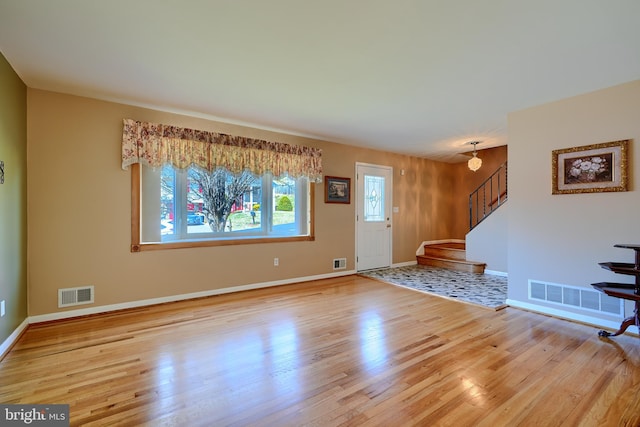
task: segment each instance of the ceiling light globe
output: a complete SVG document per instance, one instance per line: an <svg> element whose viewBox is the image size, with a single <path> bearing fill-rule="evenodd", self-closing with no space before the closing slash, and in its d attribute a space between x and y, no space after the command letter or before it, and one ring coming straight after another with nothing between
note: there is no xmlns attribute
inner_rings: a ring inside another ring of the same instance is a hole
<svg viewBox="0 0 640 427"><path fill-rule="evenodd" d="M474 157L470 158L468 162L468 166L470 170L475 172L476 171L480 168L482 164L482 160L476 156L474 152Z"/></svg>

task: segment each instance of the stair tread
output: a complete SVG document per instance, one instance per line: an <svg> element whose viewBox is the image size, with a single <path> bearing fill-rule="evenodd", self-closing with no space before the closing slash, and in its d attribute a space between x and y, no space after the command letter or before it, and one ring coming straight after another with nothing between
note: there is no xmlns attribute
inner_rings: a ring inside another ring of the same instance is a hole
<svg viewBox="0 0 640 427"><path fill-rule="evenodd" d="M465 243L453 242L449 242L451 243L443 243L425 244L424 246L425 248L429 247L434 248L440 248L454 250L459 250L464 251L466 246Z"/></svg>
<svg viewBox="0 0 640 427"><path fill-rule="evenodd" d="M451 259L438 258L426 256L417 256L417 264L424 265L452 270L463 271L473 273L484 273L484 270L487 264L470 261L466 261Z"/></svg>
<svg viewBox="0 0 640 427"><path fill-rule="evenodd" d="M466 260L466 250L462 249L451 248L442 246L425 246L423 256L430 256L436 258L454 259L461 260Z"/></svg>
<svg viewBox="0 0 640 427"><path fill-rule="evenodd" d="M445 258L437 257L426 255L419 255L416 257L424 259L431 259L441 261L445 261L449 262L466 264L479 265L486 265L486 263L476 261L466 260L461 260L449 258Z"/></svg>
<svg viewBox="0 0 640 427"><path fill-rule="evenodd" d="M424 244L424 254L417 256L417 263L423 265L473 273L483 273L486 267L486 263L479 262L466 259L466 242L458 242L453 241L449 242L442 242L438 243Z"/></svg>

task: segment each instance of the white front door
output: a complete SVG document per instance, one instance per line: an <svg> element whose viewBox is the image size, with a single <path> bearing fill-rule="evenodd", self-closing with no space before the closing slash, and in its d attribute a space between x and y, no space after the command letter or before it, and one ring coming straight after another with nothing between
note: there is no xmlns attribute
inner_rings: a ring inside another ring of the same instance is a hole
<svg viewBox="0 0 640 427"><path fill-rule="evenodd" d="M356 267L358 271L391 266L391 231L392 182L393 172L392 167L356 163L356 216L357 252Z"/></svg>

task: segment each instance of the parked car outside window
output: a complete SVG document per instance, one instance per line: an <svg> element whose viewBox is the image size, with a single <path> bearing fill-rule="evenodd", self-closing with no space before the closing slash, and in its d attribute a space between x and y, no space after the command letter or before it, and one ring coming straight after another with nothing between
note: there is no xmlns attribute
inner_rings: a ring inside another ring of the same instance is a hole
<svg viewBox="0 0 640 427"><path fill-rule="evenodd" d="M196 213L191 213L191 212L187 214L187 224L190 225L203 225L204 223L204 217L202 214Z"/></svg>

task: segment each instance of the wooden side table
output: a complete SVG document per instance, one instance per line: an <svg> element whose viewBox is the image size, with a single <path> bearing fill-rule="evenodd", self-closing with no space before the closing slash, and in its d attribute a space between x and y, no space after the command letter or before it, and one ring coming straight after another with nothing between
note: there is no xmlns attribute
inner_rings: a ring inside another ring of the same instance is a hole
<svg viewBox="0 0 640 427"><path fill-rule="evenodd" d="M640 245L632 244L617 244L613 247L631 249L635 251L635 263L630 263L608 262L598 264L603 268L618 274L631 275L635 276L635 284L627 283L603 282L591 284L594 288L610 296L634 301L635 305L634 314L623 320L619 329L614 333L602 330L597 334L603 337L617 336L625 332L629 326L634 325L640 327Z"/></svg>

